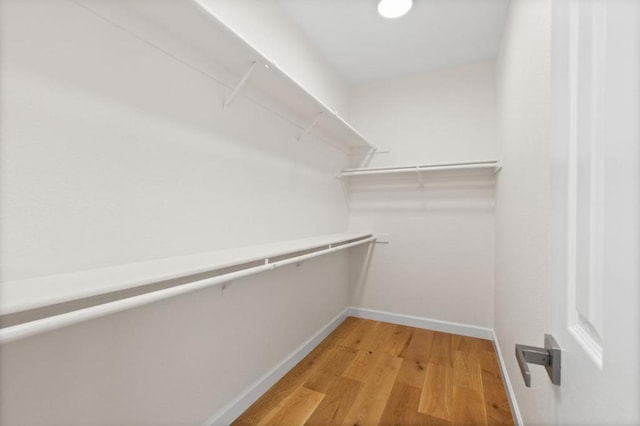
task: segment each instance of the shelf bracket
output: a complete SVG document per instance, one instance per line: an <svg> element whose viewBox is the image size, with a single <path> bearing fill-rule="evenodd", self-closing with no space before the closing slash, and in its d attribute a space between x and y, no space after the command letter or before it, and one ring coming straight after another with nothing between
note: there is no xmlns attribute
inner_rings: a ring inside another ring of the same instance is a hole
<svg viewBox="0 0 640 426"><path fill-rule="evenodd" d="M494 172L494 174L497 174L502 168L502 161L501 159L497 161L496 164Z"/></svg>
<svg viewBox="0 0 640 426"><path fill-rule="evenodd" d="M223 105L223 110L226 110L234 99L240 90L244 85L250 76L254 69L257 63L256 61L253 61L250 67L228 97L225 101Z"/></svg>
<svg viewBox="0 0 640 426"><path fill-rule="evenodd" d="M323 112L319 112L311 123L306 127L302 133L298 138L298 142L302 140L315 126L323 115L324 114Z"/></svg>
<svg viewBox="0 0 640 426"><path fill-rule="evenodd" d="M390 242L388 238L384 239L381 240L380 237L387 237L390 235L387 233L377 233L376 235L375 233L376 240L372 243L376 245L379 244L386 245L390 244Z"/></svg>
<svg viewBox="0 0 640 426"><path fill-rule="evenodd" d="M365 154L359 153L353 153L349 154L350 157L359 156L363 156L367 157L379 154L387 154L392 152L390 150L382 151L377 149L379 148L372 147L368 148L367 152ZM358 148L352 148L354 151L359 149L363 149L360 147L356 147Z"/></svg>

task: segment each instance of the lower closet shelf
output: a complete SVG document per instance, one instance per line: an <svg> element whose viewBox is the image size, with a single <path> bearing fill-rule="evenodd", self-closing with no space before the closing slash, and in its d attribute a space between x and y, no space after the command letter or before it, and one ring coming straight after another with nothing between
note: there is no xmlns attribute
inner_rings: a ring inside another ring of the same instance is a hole
<svg viewBox="0 0 640 426"><path fill-rule="evenodd" d="M326 254L375 241L375 237L370 233L343 233L218 251L194 255L177 257L58 275L1 283L0 290L3 296L0 302L0 344L88 319L94 318L197 290L302 261Z"/></svg>

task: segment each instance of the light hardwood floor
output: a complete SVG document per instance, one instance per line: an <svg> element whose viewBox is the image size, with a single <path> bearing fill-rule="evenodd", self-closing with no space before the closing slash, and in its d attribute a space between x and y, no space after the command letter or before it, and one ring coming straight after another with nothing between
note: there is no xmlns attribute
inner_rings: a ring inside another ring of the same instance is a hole
<svg viewBox="0 0 640 426"><path fill-rule="evenodd" d="M513 422L493 346L490 341L386 323L349 317L315 349L260 398L235 421L234 425L380 425L511 425Z"/></svg>

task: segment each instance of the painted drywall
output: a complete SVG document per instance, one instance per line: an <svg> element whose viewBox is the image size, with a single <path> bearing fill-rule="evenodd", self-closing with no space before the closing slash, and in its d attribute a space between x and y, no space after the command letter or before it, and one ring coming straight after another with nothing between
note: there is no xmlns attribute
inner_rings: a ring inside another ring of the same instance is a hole
<svg viewBox="0 0 640 426"><path fill-rule="evenodd" d="M229 90L71 2L6 1L3 26L2 103L2 274L5 281L274 241L340 232L347 229L347 206L334 175L347 162L344 153L311 136L302 143L297 142L298 128L239 96L226 113L221 106Z"/></svg>
<svg viewBox="0 0 640 426"><path fill-rule="evenodd" d="M296 139L300 129L240 96L224 114L221 108L228 89L72 1L0 1L2 63L0 71L1 99L1 270L3 280L13 280L274 241L346 231L348 223L347 206L334 172L347 164L345 153L310 136L300 143ZM202 291L3 345L0 378L0 424L199 424L221 408L339 313L348 303L347 254L337 254L234 282L227 287Z"/></svg>
<svg viewBox="0 0 640 426"><path fill-rule="evenodd" d="M380 151L388 151L388 153L376 155L363 165L361 158L355 158L354 166L377 166L491 160L498 157L495 121L495 70L494 61L484 61L476 63L446 68L403 78L355 86L352 90L350 117L353 125L369 137L372 144Z"/></svg>
<svg viewBox="0 0 640 426"><path fill-rule="evenodd" d="M542 344L543 332L548 324L549 310L547 305L549 262L549 208L550 72L550 1L515 0L510 6L500 54L497 64L499 129L504 168L498 176L496 191L496 206L495 330L501 348L506 352L505 359L507 368L524 421L528 424L549 424L552 414L553 385L547 380L537 381L535 390L526 388L520 374L516 358L510 354L516 343L535 345ZM546 374L541 367L532 367L535 378L543 379Z"/></svg>
<svg viewBox="0 0 640 426"><path fill-rule="evenodd" d="M343 310L349 297L347 281L348 263L345 254L337 253L308 261L297 269L295 265L233 282L225 288L211 288L3 345L1 349L0 380L0 422L4 425L104 425L108 424L169 425L199 425L220 410Z"/></svg>
<svg viewBox="0 0 640 426"><path fill-rule="evenodd" d="M349 95L349 87L347 82L310 42L302 30L292 22L276 1L200 0L199 2L254 47L331 109L336 111L343 117L348 117Z"/></svg>
<svg viewBox="0 0 640 426"><path fill-rule="evenodd" d="M378 244L368 260L364 248L352 252L352 280L355 286L353 304L360 307L486 327L492 327L494 240L494 176L489 174L465 172L427 174L422 188L416 175L351 178L350 184L350 227L355 230L365 228L381 234L388 245ZM471 161L495 159L497 155L495 111L495 87L494 64L490 61L434 71L404 79L368 84L354 88L350 116L355 126L371 137L373 143L381 151L391 151L360 163L372 166Z"/></svg>

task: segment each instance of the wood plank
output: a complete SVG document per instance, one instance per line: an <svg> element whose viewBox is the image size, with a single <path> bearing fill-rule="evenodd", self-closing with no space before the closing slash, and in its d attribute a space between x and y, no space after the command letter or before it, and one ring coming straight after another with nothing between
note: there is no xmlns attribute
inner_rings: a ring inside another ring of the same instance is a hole
<svg viewBox="0 0 640 426"><path fill-rule="evenodd" d="M384 342L378 349L393 356L400 356L400 353L404 352L408 346L411 339L412 332L412 328L404 326L392 324L392 328L391 333Z"/></svg>
<svg viewBox="0 0 640 426"><path fill-rule="evenodd" d="M303 386L314 391L326 394L333 384L338 381L341 376L330 373L323 372L319 371L311 376L308 380L304 382Z"/></svg>
<svg viewBox="0 0 640 426"><path fill-rule="evenodd" d="M392 390L381 418L379 424L384 425L423 425L446 426L450 424L448 421L429 416L418 411L421 395L421 389L398 382L396 382Z"/></svg>
<svg viewBox="0 0 640 426"><path fill-rule="evenodd" d="M371 378L377 367L377 364L383 356L390 356L382 353L374 353L371 351L359 351L356 355L345 371L342 375L345 377L362 382L362 383L366 382L370 378Z"/></svg>
<svg viewBox="0 0 640 426"><path fill-rule="evenodd" d="M512 415L506 393L500 376L485 370L482 371L483 393L486 406L487 419L489 425L512 425L514 424Z"/></svg>
<svg viewBox="0 0 640 426"><path fill-rule="evenodd" d="M488 425L485 403L482 393L462 387L453 386L453 404L454 408L453 412L452 423L456 425Z"/></svg>
<svg viewBox="0 0 640 426"><path fill-rule="evenodd" d="M453 351L461 351L469 353L478 353L480 344L480 339L464 336L451 334L451 347Z"/></svg>
<svg viewBox="0 0 640 426"><path fill-rule="evenodd" d="M384 424L469 425L480 424L503 425L514 424L493 346L492 341L349 317L337 329L234 422L235 425L278 424L302 424L325 425L348 424L367 425Z"/></svg>
<svg viewBox="0 0 640 426"><path fill-rule="evenodd" d="M308 425L314 425L323 426L341 424L348 411L354 402L363 385L362 383L354 380L343 377L338 377L336 381L331 385L327 391L327 395L313 413L306 423Z"/></svg>
<svg viewBox="0 0 640 426"><path fill-rule="evenodd" d="M357 350L339 345L341 346L336 346L335 350L319 367L321 371L327 373L335 375L342 375L355 358L358 352Z"/></svg>
<svg viewBox="0 0 640 426"><path fill-rule="evenodd" d="M376 321L364 320L360 320L359 324L346 336L341 340L341 345L358 350L369 350L371 343L375 337L375 331L377 323Z"/></svg>
<svg viewBox="0 0 640 426"><path fill-rule="evenodd" d="M495 375L501 376L499 365L496 354L493 350L489 351L483 350L478 351L478 357L480 364L481 370L487 371Z"/></svg>
<svg viewBox="0 0 640 426"><path fill-rule="evenodd" d="M240 416L232 423L235 425L255 425L275 407L291 395L295 390L306 382L333 353L339 347L334 345L329 345L323 342L309 354L288 373L266 392Z"/></svg>
<svg viewBox="0 0 640 426"><path fill-rule="evenodd" d="M483 339L477 339L477 344L479 352L480 351L495 353L495 351L493 343L491 340Z"/></svg>
<svg viewBox="0 0 640 426"><path fill-rule="evenodd" d="M417 329L413 328L411 332L410 340L405 349L398 355L404 359L399 372L397 380L402 383L418 388L422 388L424 381L425 371L432 349L432 344L435 332L428 330Z"/></svg>
<svg viewBox="0 0 640 426"><path fill-rule="evenodd" d="M357 351L353 349L342 346L335 346L335 348L330 356L328 356L324 362L318 366L317 370L304 384L307 388L320 392L326 392L333 383L337 381L341 374L346 370L356 357Z"/></svg>
<svg viewBox="0 0 640 426"><path fill-rule="evenodd" d="M330 344L343 345L345 342L358 326L366 320L358 318L352 317L347 317L327 338L326 340L330 341Z"/></svg>
<svg viewBox="0 0 640 426"><path fill-rule="evenodd" d="M452 368L453 367L452 344L452 335L447 333L435 332L433 337L432 348L428 362L430 363Z"/></svg>
<svg viewBox="0 0 640 426"><path fill-rule="evenodd" d="M402 362L401 358L391 356L387 354L378 354L380 360L370 378L368 378L342 422L345 425L374 425L378 423L383 412L392 389L399 369Z"/></svg>
<svg viewBox="0 0 640 426"><path fill-rule="evenodd" d="M419 404L419 412L438 418L445 420L450 421L452 417L453 407L453 377L454 373L453 368L429 363L427 366Z"/></svg>
<svg viewBox="0 0 640 426"><path fill-rule="evenodd" d="M462 387L479 392L483 392L481 369L480 368L480 363L476 352L466 352L462 350L456 350L454 353L454 386Z"/></svg>
<svg viewBox="0 0 640 426"><path fill-rule="evenodd" d="M424 423L425 425L432 426L448 426L453 424L449 421L444 420L439 418L430 416L425 414L426 415L422 415L426 418L426 423Z"/></svg>
<svg viewBox="0 0 640 426"><path fill-rule="evenodd" d="M260 426L265 425L283 425L287 426L296 425L303 425L326 395L303 387L299 387L287 398L271 410L269 414L256 424Z"/></svg>
<svg viewBox="0 0 640 426"><path fill-rule="evenodd" d="M397 326L393 324L384 322L378 322L375 329L374 334L371 341L369 350L376 352L381 352L388 353L389 349L393 350L392 346L394 334ZM391 355L396 356L396 353Z"/></svg>

